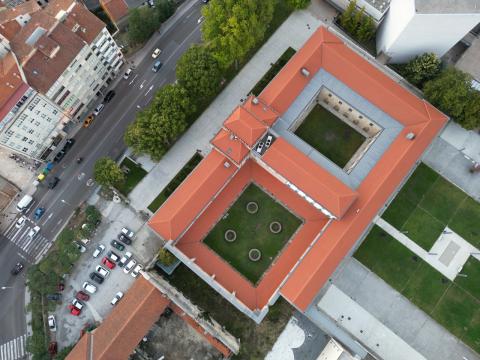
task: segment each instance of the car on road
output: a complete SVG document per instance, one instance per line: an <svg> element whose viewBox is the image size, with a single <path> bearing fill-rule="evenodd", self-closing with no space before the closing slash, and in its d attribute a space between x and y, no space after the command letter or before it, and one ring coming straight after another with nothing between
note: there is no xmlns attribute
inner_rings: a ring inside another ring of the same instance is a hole
<svg viewBox="0 0 480 360"><path fill-rule="evenodd" d="M103 262L101 263L105 265L110 269L114 269L116 265L114 261L110 260L108 257L104 257L101 262Z"/></svg>
<svg viewBox="0 0 480 360"><path fill-rule="evenodd" d="M38 225L33 228L31 229L30 230L27 236L31 239L32 239L40 232L40 228Z"/></svg>
<svg viewBox="0 0 480 360"><path fill-rule="evenodd" d="M132 68L128 68L123 76L123 79L127 80L130 76L133 71L133 69Z"/></svg>
<svg viewBox="0 0 480 360"><path fill-rule="evenodd" d="M77 241L72 242L74 243L74 244L80 252L80 253L84 253L86 251L86 247Z"/></svg>
<svg viewBox="0 0 480 360"><path fill-rule="evenodd" d="M130 252L126 252L124 256L121 259L118 264L120 266L118 267L123 267L128 261L132 257L132 253Z"/></svg>
<svg viewBox="0 0 480 360"><path fill-rule="evenodd" d="M111 305L113 306L117 304L123 297L124 296L123 292L117 292L113 299L112 298Z"/></svg>
<svg viewBox="0 0 480 360"><path fill-rule="evenodd" d="M129 245L132 243L132 240L124 235L123 234L119 234L118 236L118 240L119 240L124 243L124 244Z"/></svg>
<svg viewBox="0 0 480 360"><path fill-rule="evenodd" d="M13 275L17 275L18 274L22 271L24 267L22 263L20 262L18 262L18 264L17 262L11 271L12 276Z"/></svg>
<svg viewBox="0 0 480 360"><path fill-rule="evenodd" d="M126 266L125 264L124 270L123 268L124 273L128 274L135 266L138 263L133 259L131 259L127 264Z"/></svg>
<svg viewBox="0 0 480 360"><path fill-rule="evenodd" d="M94 110L92 114L94 115L92 116L98 116L100 112L104 109L105 105L102 103L100 103Z"/></svg>
<svg viewBox="0 0 480 360"><path fill-rule="evenodd" d="M48 324L50 331L55 332L56 330L56 323L55 316L53 315L49 315L48 318Z"/></svg>
<svg viewBox="0 0 480 360"><path fill-rule="evenodd" d="M45 208L43 207L39 207L35 210L34 215L34 220L37 221L40 219L45 212Z"/></svg>
<svg viewBox="0 0 480 360"><path fill-rule="evenodd" d="M97 267L96 265L95 271L103 277L106 278L110 273L110 271L99 265Z"/></svg>
<svg viewBox="0 0 480 360"><path fill-rule="evenodd" d="M96 258L101 254L102 254L105 249L105 246L101 244L99 244L94 251L92 255L95 259Z"/></svg>
<svg viewBox="0 0 480 360"><path fill-rule="evenodd" d="M84 120L83 127L85 128L89 127L93 120L94 120L94 116L91 114Z"/></svg>
<svg viewBox="0 0 480 360"><path fill-rule="evenodd" d="M91 272L89 276L91 280L92 280L99 284L102 284L105 278L96 272Z"/></svg>
<svg viewBox="0 0 480 360"><path fill-rule="evenodd" d="M97 287L92 284L88 282L84 282L82 286L82 288L91 294L93 294L97 291Z"/></svg>
<svg viewBox="0 0 480 360"><path fill-rule="evenodd" d="M54 293L52 294L47 294L46 296L47 300L53 301L57 301L61 300L62 296L60 293Z"/></svg>
<svg viewBox="0 0 480 360"><path fill-rule="evenodd" d="M111 249L107 254L108 258L112 261L116 263L120 260L120 256L113 251Z"/></svg>
<svg viewBox="0 0 480 360"><path fill-rule="evenodd" d="M26 220L26 217L25 216L21 216L20 219L19 217L15 224L15 227L18 229L22 228L25 224Z"/></svg>
<svg viewBox="0 0 480 360"><path fill-rule="evenodd" d="M69 150L75 143L75 139L71 138L68 138L64 146L64 150Z"/></svg>
<svg viewBox="0 0 480 360"><path fill-rule="evenodd" d="M120 251L123 251L125 248L125 246L114 239L110 242L111 246L115 248Z"/></svg>
<svg viewBox="0 0 480 360"><path fill-rule="evenodd" d="M112 100L115 95L116 94L114 90L109 90L111 91L108 91L104 98L104 102L107 103L108 103Z"/></svg>
<svg viewBox="0 0 480 360"><path fill-rule="evenodd" d="M62 150L58 152L55 156L53 160L53 161L57 163L61 161L65 155L66 154L64 150Z"/></svg>
<svg viewBox="0 0 480 360"><path fill-rule="evenodd" d="M48 186L49 189L54 189L57 185L60 180L58 177L55 177L49 181Z"/></svg>
<svg viewBox="0 0 480 360"><path fill-rule="evenodd" d="M123 227L121 230L121 234L122 234L129 238L129 239L133 239L134 235L135 235L133 231L126 227Z"/></svg>
<svg viewBox="0 0 480 360"><path fill-rule="evenodd" d="M75 296L76 298L76 299L84 301L88 301L90 298L90 296L84 292L82 291L78 291Z"/></svg>
<svg viewBox="0 0 480 360"><path fill-rule="evenodd" d="M141 270L143 269L143 266L140 264L139 264L132 270L131 275L132 277L136 278Z"/></svg>
<svg viewBox="0 0 480 360"><path fill-rule="evenodd" d="M157 72L159 71L162 66L163 65L161 61L156 61L153 66L152 69L152 71L156 73Z"/></svg>
<svg viewBox="0 0 480 360"><path fill-rule="evenodd" d="M157 48L153 51L152 56L152 58L155 59L160 55L161 51L159 48Z"/></svg>
<svg viewBox="0 0 480 360"><path fill-rule="evenodd" d="M197 21L197 22L199 25L202 21L203 23L204 17L205 16L201 16Z"/></svg>

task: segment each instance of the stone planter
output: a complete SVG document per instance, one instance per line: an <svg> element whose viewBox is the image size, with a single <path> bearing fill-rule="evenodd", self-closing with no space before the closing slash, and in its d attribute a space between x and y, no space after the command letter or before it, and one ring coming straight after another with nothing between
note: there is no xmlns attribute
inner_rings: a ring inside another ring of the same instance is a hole
<svg viewBox="0 0 480 360"><path fill-rule="evenodd" d="M261 253L259 249L254 248L249 251L248 256L251 261L256 262L260 260L261 258Z"/></svg>
<svg viewBox="0 0 480 360"><path fill-rule="evenodd" d="M279 222L275 221L270 223L269 228L271 233L276 234L280 233L282 230L282 226Z"/></svg>
<svg viewBox="0 0 480 360"><path fill-rule="evenodd" d="M246 204L246 209L249 214L253 214L257 213L259 208L257 203L255 202L250 202Z"/></svg>
<svg viewBox="0 0 480 360"><path fill-rule="evenodd" d="M227 242L234 242L236 240L236 236L237 236L235 231L231 229L225 231L224 238Z"/></svg>

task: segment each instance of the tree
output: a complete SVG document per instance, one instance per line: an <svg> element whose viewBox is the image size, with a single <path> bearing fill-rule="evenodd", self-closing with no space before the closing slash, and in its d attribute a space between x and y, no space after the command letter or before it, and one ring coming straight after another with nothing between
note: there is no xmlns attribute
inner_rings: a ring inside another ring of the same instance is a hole
<svg viewBox="0 0 480 360"><path fill-rule="evenodd" d="M354 18L357 11L356 8L356 0L352 0L348 5L345 10L340 16L339 21L340 21L340 25L349 33L353 33L355 31L356 25Z"/></svg>
<svg viewBox="0 0 480 360"><path fill-rule="evenodd" d="M131 42L135 44L142 43L146 41L154 32L159 27L161 23L156 13L152 11L147 7L141 7L130 10L128 21L128 35Z"/></svg>
<svg viewBox="0 0 480 360"><path fill-rule="evenodd" d="M449 68L441 72L439 76L425 83L424 90L424 94L427 100L454 119L454 120L467 129L473 129L480 126L480 107L479 103L480 97L479 93L471 87L471 82L472 78L467 74L454 68Z"/></svg>
<svg viewBox="0 0 480 360"><path fill-rule="evenodd" d="M198 45L193 45L183 54L177 63L176 70L176 76L180 85L184 87L192 100L194 99L200 103L205 101L216 95L218 91L222 77L222 73L217 61L206 47Z"/></svg>
<svg viewBox="0 0 480 360"><path fill-rule="evenodd" d="M372 39L375 35L376 28L372 18L368 16L363 15L361 22L358 26L356 33L356 36L360 42L366 42Z"/></svg>
<svg viewBox="0 0 480 360"><path fill-rule="evenodd" d="M94 225L96 227L101 220L102 216L100 212L95 206L91 205L90 205L86 207L85 211L86 219L87 223Z"/></svg>
<svg viewBox="0 0 480 360"><path fill-rule="evenodd" d="M312 1L308 0L287 0L288 5L293 9L297 10L306 8L310 3Z"/></svg>
<svg viewBox="0 0 480 360"><path fill-rule="evenodd" d="M163 265L168 266L172 265L177 259L176 258L170 251L164 248L161 248L159 252L157 258Z"/></svg>
<svg viewBox="0 0 480 360"><path fill-rule="evenodd" d="M175 11L175 5L173 1L171 0L156 0L155 2L157 15L158 17L159 22L162 23L173 15Z"/></svg>
<svg viewBox="0 0 480 360"><path fill-rule="evenodd" d="M205 19L202 28L202 34L204 42L212 49L212 53L223 69L227 68L234 62L243 59L246 55L258 42L262 40L269 25L272 19L275 6L277 0L265 0L261 1L247 0L212 0L210 4L202 9L202 13Z"/></svg>
<svg viewBox="0 0 480 360"><path fill-rule="evenodd" d="M158 91L154 98L150 107L139 113L136 119L127 129L125 136L125 141L128 146L132 147L135 153L148 153L155 162L161 159L161 158L181 133L185 131L188 125L188 116L195 112L195 107L192 103L186 90L181 85L167 85Z"/></svg>
<svg viewBox="0 0 480 360"><path fill-rule="evenodd" d="M104 157L97 160L94 166L94 178L97 183L101 185L108 186L112 186L120 184L125 181L125 176L123 172L115 161L108 157Z"/></svg>
<svg viewBox="0 0 480 360"><path fill-rule="evenodd" d="M416 86L422 87L424 83L435 78L439 74L440 70L441 62L434 53L426 53L416 57L405 65L402 73L407 80Z"/></svg>

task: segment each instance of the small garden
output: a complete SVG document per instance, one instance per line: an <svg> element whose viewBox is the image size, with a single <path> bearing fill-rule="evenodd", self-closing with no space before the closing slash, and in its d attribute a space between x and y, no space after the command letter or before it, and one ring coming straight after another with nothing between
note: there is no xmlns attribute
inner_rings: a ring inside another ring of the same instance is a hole
<svg viewBox="0 0 480 360"><path fill-rule="evenodd" d="M147 174L147 173L141 166L127 157L121 162L120 166L121 170L125 173L125 180L121 183L116 186L116 187L123 195L127 196L135 187Z"/></svg>
<svg viewBox="0 0 480 360"><path fill-rule="evenodd" d="M299 127L296 129L295 134L311 146L342 168L346 165L366 139L365 137L322 106L317 104L307 116Z"/></svg>
<svg viewBox="0 0 480 360"><path fill-rule="evenodd" d="M284 246L303 222L299 219L256 185L250 184L206 237L203 242L213 250L252 283L256 284Z"/></svg>

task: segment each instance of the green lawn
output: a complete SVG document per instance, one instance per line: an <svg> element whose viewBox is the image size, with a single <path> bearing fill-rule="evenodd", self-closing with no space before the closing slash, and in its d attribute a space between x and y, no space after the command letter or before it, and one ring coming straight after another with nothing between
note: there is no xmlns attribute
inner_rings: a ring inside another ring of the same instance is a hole
<svg viewBox="0 0 480 360"><path fill-rule="evenodd" d="M297 129L296 128L295 134L339 166L343 168L362 144L366 140L364 136L345 123L332 113L320 105L316 105Z"/></svg>
<svg viewBox="0 0 480 360"><path fill-rule="evenodd" d="M364 264L390 285L417 306L476 351L480 353L480 288L478 279L480 275L480 263L471 257L462 271L469 277L457 278L454 283L448 280L400 243L394 239L380 228L375 226L354 255L354 257Z"/></svg>
<svg viewBox="0 0 480 360"><path fill-rule="evenodd" d="M256 185L250 184L230 208L224 218L218 222L203 242L207 245L255 285L284 246L301 224L300 220ZM262 254L261 260L254 262L248 259L248 253L251 248L258 248ZM282 223L282 231L278 234L271 233L268 226L273 220ZM235 230L237 236L235 242L227 242L224 238L225 231L229 229ZM256 202L259 208L257 213L251 214L246 211L246 204L252 201Z"/></svg>
<svg viewBox="0 0 480 360"><path fill-rule="evenodd" d="M129 172L126 175L126 181L122 184L116 187L122 194L127 195L131 192L140 181L146 176L147 172L139 165L134 162L128 158L125 158L120 165L120 168L125 169L123 168L128 168Z"/></svg>
<svg viewBox="0 0 480 360"><path fill-rule="evenodd" d="M256 96L260 95L263 90L278 73L287 63L293 56L296 52L296 50L290 47L289 47L270 68L264 76L259 80L255 86L250 92Z"/></svg>
<svg viewBox="0 0 480 360"><path fill-rule="evenodd" d="M152 202L147 208L152 212L156 212L160 207L175 190L185 179L193 170L203 158L201 154L196 153L184 166L170 182L160 193Z"/></svg>

